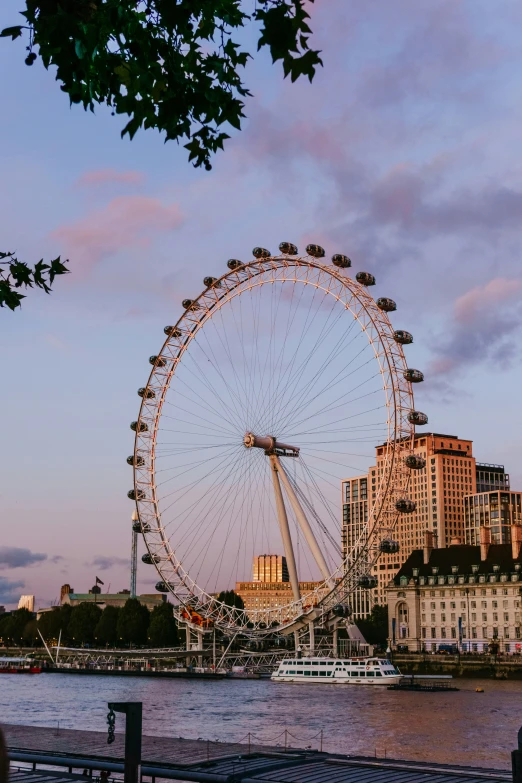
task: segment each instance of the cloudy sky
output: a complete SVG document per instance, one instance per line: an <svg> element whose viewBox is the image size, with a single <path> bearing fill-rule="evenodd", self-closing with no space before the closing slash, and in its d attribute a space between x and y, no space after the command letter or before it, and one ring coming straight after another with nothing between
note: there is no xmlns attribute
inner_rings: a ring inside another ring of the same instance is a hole
<svg viewBox="0 0 522 783"><path fill-rule="evenodd" d="M427 381L418 393L418 407L429 414L431 429L472 439L479 461L505 464L517 489L522 487L521 388L522 274L521 268L522 168L520 145L522 121L522 7L517 0L317 0L311 14L315 45L323 51L324 66L313 83L284 83L280 68L263 55L247 68L246 79L255 95L247 101L245 127L216 158L211 173L194 170L185 160L185 151L152 131L139 133L132 142L120 140L121 119L100 108L92 115L70 106L53 79L40 65L25 67L23 43L3 40L0 46L0 81L2 180L0 203L2 246L29 261L60 254L71 259L71 276L57 281L52 296L31 293L18 314L0 311L2 364L2 453L0 567L0 603L11 606L21 592L36 593L38 606L55 600L64 581L85 592L99 575L115 591L128 585L131 472L124 459L133 450L129 424L139 410L136 390L148 376L147 357L161 347L164 325L179 318L182 298L200 293L203 275L221 275L228 257L247 259L254 244L274 249L283 238L303 247L310 240L351 256L355 270L365 269L377 275L376 294L392 296L399 306L393 323L414 333L415 343L408 350L409 362L425 371ZM5 0L0 11L0 26L16 23L21 0ZM151 591L155 576L144 565L139 572L139 590ZM255 50L255 30L250 30L246 42Z"/></svg>

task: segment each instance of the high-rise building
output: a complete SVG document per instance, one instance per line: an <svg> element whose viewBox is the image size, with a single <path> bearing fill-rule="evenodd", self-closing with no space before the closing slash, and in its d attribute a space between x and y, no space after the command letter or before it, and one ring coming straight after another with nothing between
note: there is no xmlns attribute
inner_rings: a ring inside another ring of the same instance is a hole
<svg viewBox="0 0 522 783"><path fill-rule="evenodd" d="M484 527L490 529L490 539L492 544L506 544L511 543L511 525L522 525L521 506L521 492L498 490L488 492L484 491L464 497L463 501L464 523L464 543L477 546L480 542L480 529Z"/></svg>
<svg viewBox="0 0 522 783"><path fill-rule="evenodd" d="M452 539L459 538L464 541L464 525L463 500L465 496L476 492L476 464L472 452L472 441L445 434L420 432L415 435L413 453L423 457L427 463L421 470L412 470L408 495L416 504L416 512L400 515L394 535L400 546L399 554L381 554L374 572L378 579L376 603L385 603L385 586L413 551L423 545L426 529L434 534L435 546L443 548L449 546ZM377 447L377 464L368 471L370 500L375 502L378 480L383 473L386 450L385 445Z"/></svg>
<svg viewBox="0 0 522 783"><path fill-rule="evenodd" d="M290 582L288 580L285 582L280 581L270 582L255 581L251 582L237 582L235 588L235 592L242 598L246 612L257 610L277 609L292 603L294 599ZM319 582L299 582L300 592L302 596L312 592L323 583ZM325 594L329 591L325 587Z"/></svg>
<svg viewBox="0 0 522 783"><path fill-rule="evenodd" d="M476 463L476 493L483 493L498 490L510 490L510 481L509 474L505 474L505 469L503 465L499 465L482 463Z"/></svg>
<svg viewBox="0 0 522 783"><path fill-rule="evenodd" d="M368 474L347 479L342 481L342 526L341 530L343 562L348 558L348 567L351 554L357 546L358 542L364 534L368 521ZM373 605L373 591L357 588L353 594L351 600L352 615L355 620L367 617L371 612Z"/></svg>
<svg viewBox="0 0 522 783"><path fill-rule="evenodd" d="M289 582L289 576L286 558L280 555L265 555L254 556L253 565L253 581L257 582L276 583Z"/></svg>
<svg viewBox="0 0 522 783"><path fill-rule="evenodd" d="M31 612L34 612L35 596L33 595L21 595L18 605L18 609L24 608Z"/></svg>

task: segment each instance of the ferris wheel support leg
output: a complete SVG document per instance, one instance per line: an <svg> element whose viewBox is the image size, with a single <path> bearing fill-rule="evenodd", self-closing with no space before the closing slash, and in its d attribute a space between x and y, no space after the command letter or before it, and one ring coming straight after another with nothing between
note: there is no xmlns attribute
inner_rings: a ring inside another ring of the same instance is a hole
<svg viewBox="0 0 522 783"><path fill-rule="evenodd" d="M333 632L333 650L334 658L338 658L338 626L337 623L334 627Z"/></svg>
<svg viewBox="0 0 522 783"><path fill-rule="evenodd" d="M294 553L284 501L279 479L279 473L281 467L278 463L277 456L271 454L270 458L276 505L280 528L290 580L294 600L299 602L300 596L299 583L296 566Z"/></svg>
<svg viewBox="0 0 522 783"><path fill-rule="evenodd" d="M329 587L333 587L329 569L304 512L285 471L281 464L276 454L269 458L273 460L277 468L298 522L306 539L309 548L315 560L324 579L327 583Z"/></svg>
<svg viewBox="0 0 522 783"><path fill-rule="evenodd" d="M315 641L314 624L312 620L308 625L309 631L309 651L312 656L315 652Z"/></svg>

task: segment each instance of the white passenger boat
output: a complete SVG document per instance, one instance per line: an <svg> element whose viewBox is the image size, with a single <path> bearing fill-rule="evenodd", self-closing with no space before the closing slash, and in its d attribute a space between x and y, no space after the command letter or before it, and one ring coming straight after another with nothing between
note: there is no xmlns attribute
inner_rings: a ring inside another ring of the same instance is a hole
<svg viewBox="0 0 522 783"><path fill-rule="evenodd" d="M285 658L271 677L273 682L302 682L344 684L356 684L390 686L398 684L402 676L397 668L387 659L371 657L356 657L345 659L335 659L322 657Z"/></svg>

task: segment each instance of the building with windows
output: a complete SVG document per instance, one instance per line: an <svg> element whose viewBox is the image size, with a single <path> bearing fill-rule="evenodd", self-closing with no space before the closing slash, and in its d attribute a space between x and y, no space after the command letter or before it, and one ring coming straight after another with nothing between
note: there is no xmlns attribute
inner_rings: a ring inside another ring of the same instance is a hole
<svg viewBox="0 0 522 783"><path fill-rule="evenodd" d="M350 557L350 553L354 551L365 532L368 521L368 475L363 475L342 481L342 523L341 532L343 561ZM370 614L374 603L375 590L366 590L358 587L353 594L351 600L352 616L354 620L365 618Z"/></svg>
<svg viewBox="0 0 522 783"><path fill-rule="evenodd" d="M476 463L476 492L481 493L498 490L510 490L510 475L505 473L505 469L503 465L499 465L482 463Z"/></svg>
<svg viewBox="0 0 522 783"><path fill-rule="evenodd" d="M268 582L272 583L289 582L289 576L286 558L280 555L260 555L253 558L253 582Z"/></svg>
<svg viewBox="0 0 522 783"><path fill-rule="evenodd" d="M388 586L386 593L389 610L389 636L391 646L404 645L411 651L436 651L441 647L454 646L464 652L485 652L492 641L499 642L501 652L521 652L522 526L514 525L511 530L511 544L492 544L489 529L482 526L479 545L464 545L456 538L444 549L433 548L433 532L426 532L424 548L413 551Z"/></svg>
<svg viewBox="0 0 522 783"><path fill-rule="evenodd" d="M419 470L412 470L408 495L416 504L416 512L401 515L393 535L400 545L399 554L385 554L381 556L374 572L378 579L375 599L378 604L385 603L385 592L389 581L414 550L423 546L426 530L433 534L435 546L447 548L452 538L459 537L462 541L464 534L463 497L476 492L476 466L472 451L472 441L461 439L456 436L437 433L419 433L415 435L413 453L427 461L425 467ZM375 501L377 484L383 472L386 450L384 445L377 447L376 465L370 468L368 476L371 502Z"/></svg>
<svg viewBox="0 0 522 783"><path fill-rule="evenodd" d="M483 526L489 528L491 535L491 542L495 544L511 543L511 526L522 524L521 507L521 493L503 490L495 491L482 492L464 497L464 543L472 545L480 544L480 530Z"/></svg>
<svg viewBox="0 0 522 783"><path fill-rule="evenodd" d="M243 600L245 611L277 609L293 602L293 594L289 578L286 557L278 555L262 555L254 557L253 563L253 582L236 582L235 591ZM318 582L299 582L301 596L313 591L322 583Z"/></svg>
<svg viewBox="0 0 522 783"><path fill-rule="evenodd" d="M292 603L294 599L290 582L257 582L237 582L235 588L235 592L243 599L244 607L246 612L257 610L277 609ZM323 582L299 582L300 592L302 596L306 595L316 589Z"/></svg>

